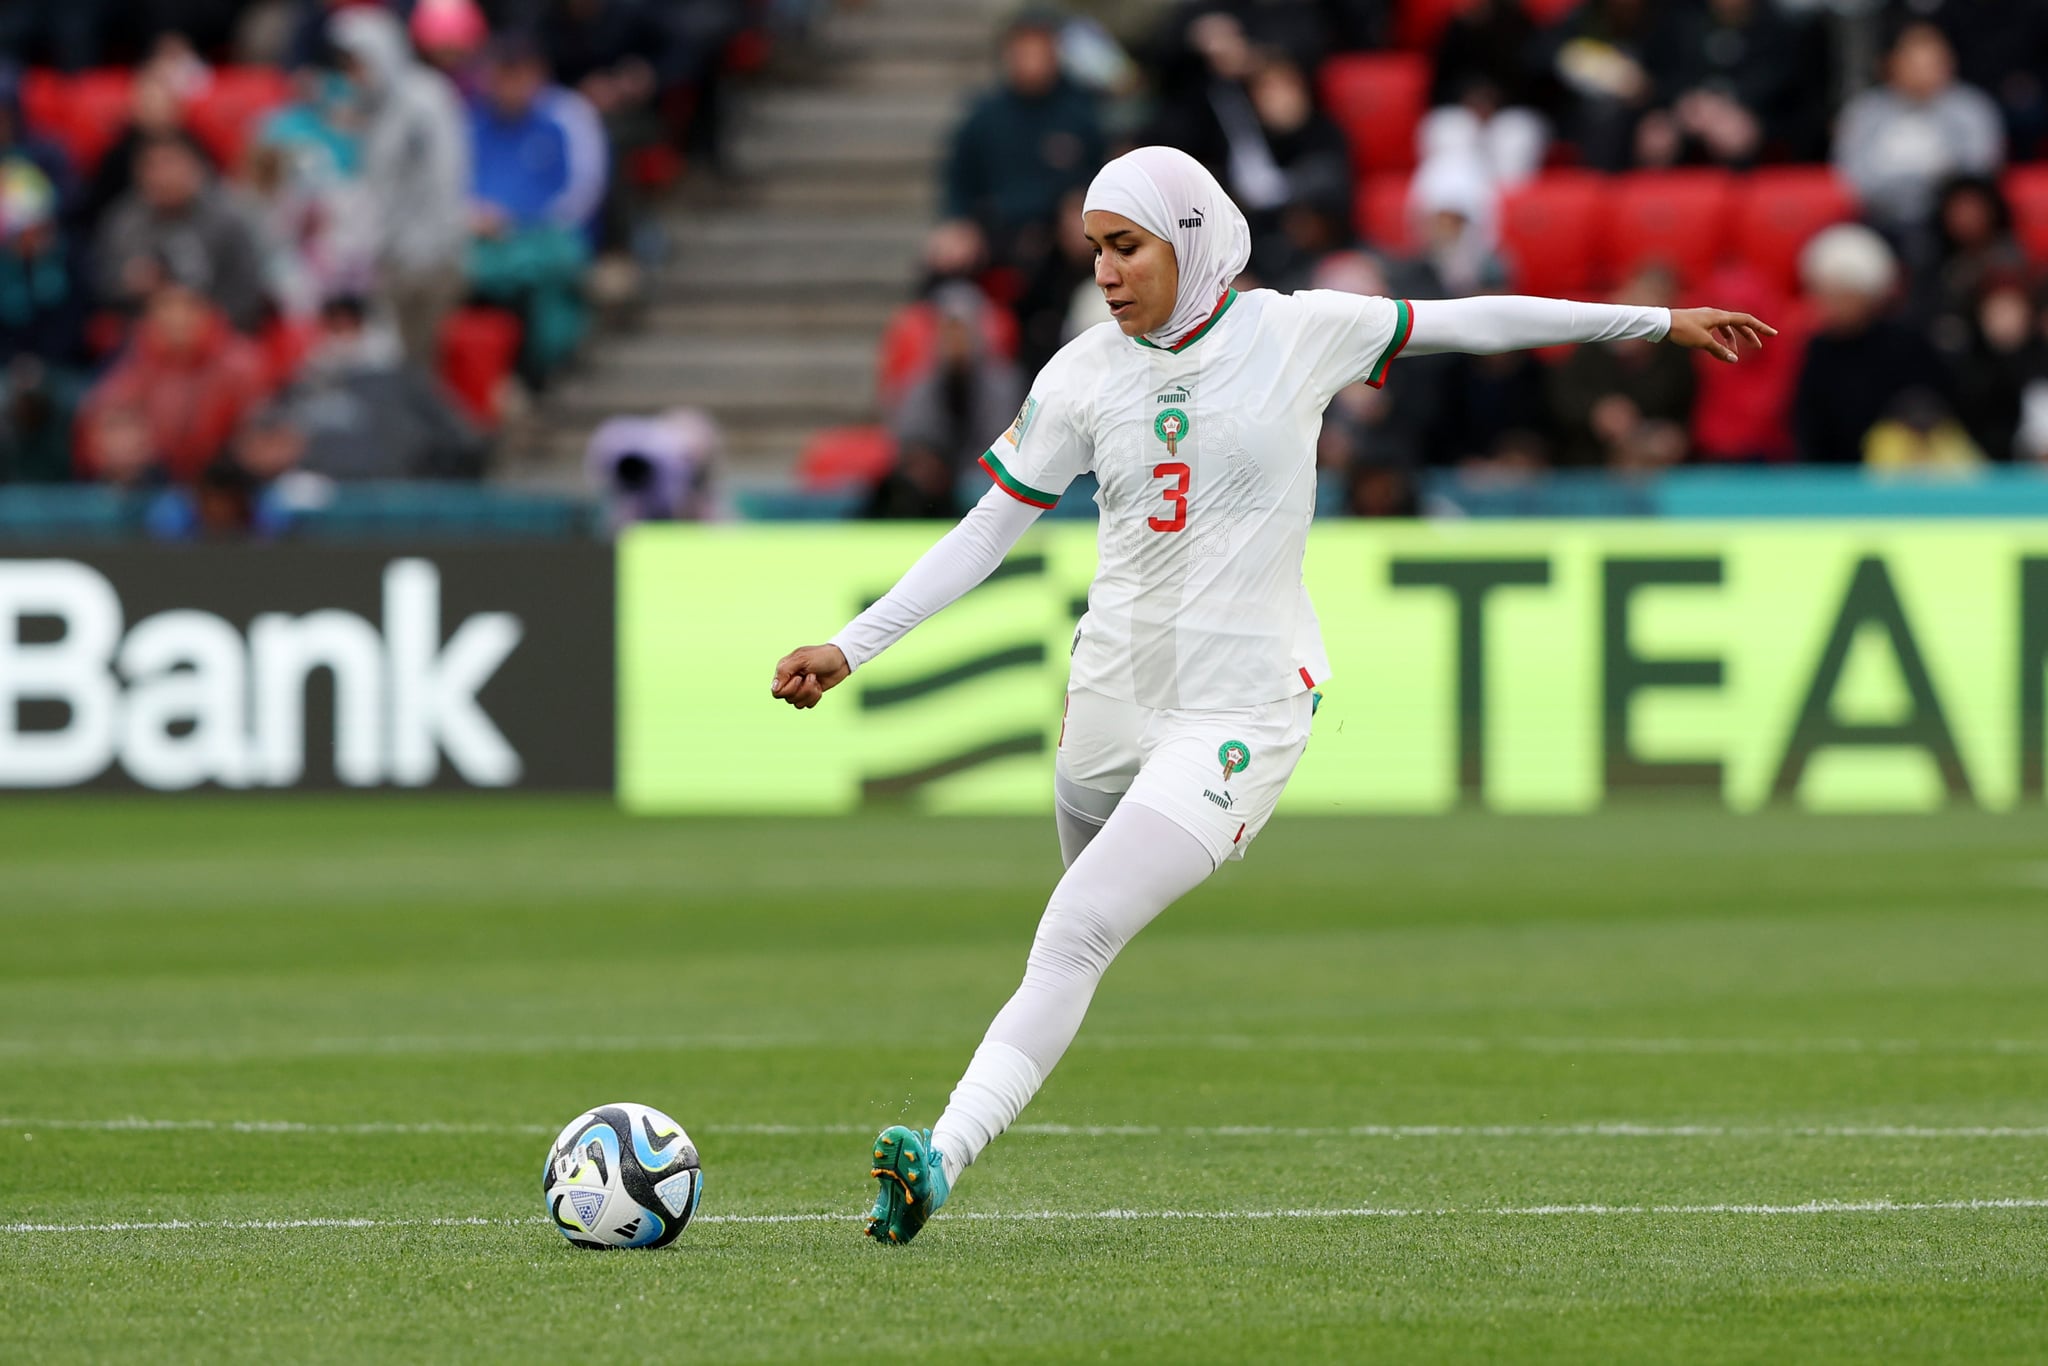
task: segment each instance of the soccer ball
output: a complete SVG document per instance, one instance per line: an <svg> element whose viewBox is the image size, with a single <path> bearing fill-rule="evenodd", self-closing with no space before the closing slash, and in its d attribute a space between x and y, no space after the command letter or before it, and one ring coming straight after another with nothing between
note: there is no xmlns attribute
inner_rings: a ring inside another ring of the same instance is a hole
<svg viewBox="0 0 2048 1366"><path fill-rule="evenodd" d="M679 1123L645 1104L617 1103L594 1108L567 1125L551 1148L543 1175L543 1193L549 1217L572 1245L588 1248L655 1248L673 1242L694 1215L703 1189L698 1153Z"/></svg>

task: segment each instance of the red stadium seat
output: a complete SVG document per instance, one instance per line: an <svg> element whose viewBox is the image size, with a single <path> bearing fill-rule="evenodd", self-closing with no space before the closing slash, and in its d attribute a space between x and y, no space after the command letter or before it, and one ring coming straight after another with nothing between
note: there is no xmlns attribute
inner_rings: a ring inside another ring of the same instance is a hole
<svg viewBox="0 0 2048 1366"><path fill-rule="evenodd" d="M258 339L262 350L271 388L280 388L291 382L319 339L318 327L310 322L276 319L268 325Z"/></svg>
<svg viewBox="0 0 2048 1366"><path fill-rule="evenodd" d="M1608 283L1619 284L1645 266L1662 264L1673 270L1682 286L1693 286L1715 267L1726 244L1731 198L1731 176L1718 169L1689 169L1664 172L1641 172L1616 178L1606 218L1608 225L1606 258Z"/></svg>
<svg viewBox="0 0 2048 1366"><path fill-rule="evenodd" d="M813 435L805 445L799 457L797 473L800 484L811 492L877 482L889 472L895 461L894 441L887 429L880 426L847 426L825 429Z"/></svg>
<svg viewBox="0 0 2048 1366"><path fill-rule="evenodd" d="M1395 39L1404 47L1424 51L1432 49L1451 20L1470 0L1401 0ZM1539 25L1548 25L1567 15L1579 6L1582 0L1521 0L1523 10Z"/></svg>
<svg viewBox="0 0 2048 1366"><path fill-rule="evenodd" d="M1357 191L1354 208L1355 230L1373 249L1407 255L1414 247L1412 227L1408 211L1410 176L1402 172L1381 172L1361 180Z"/></svg>
<svg viewBox="0 0 2048 1366"><path fill-rule="evenodd" d="M2003 188L2014 213L2016 233L2030 260L2038 265L2048 265L2048 164L2033 164L2014 167L2004 177Z"/></svg>
<svg viewBox="0 0 2048 1366"><path fill-rule="evenodd" d="M1583 295L1594 282L1603 216L1608 210L1608 184L1604 177L1589 172L1563 171L1547 174L1503 196L1501 204L1501 245L1508 259L1513 287L1523 292L1552 296Z"/></svg>
<svg viewBox="0 0 2048 1366"><path fill-rule="evenodd" d="M1430 78L1430 60L1416 53L1343 54L1324 61L1319 73L1320 92L1326 113L1340 126L1349 141L1352 164L1360 175L1376 171L1411 169L1415 163L1416 128L1425 109Z"/></svg>
<svg viewBox="0 0 2048 1366"><path fill-rule="evenodd" d="M772 37L766 28L750 27L737 32L728 43L723 55L723 64L728 71L737 75L752 74L766 65L773 52Z"/></svg>
<svg viewBox="0 0 2048 1366"><path fill-rule="evenodd" d="M121 136L128 121L132 99L133 74L123 67L90 70L73 76L42 70L31 71L22 84L24 118L33 130L62 144L80 174L90 174L100 159Z"/></svg>
<svg viewBox="0 0 2048 1366"><path fill-rule="evenodd" d="M1806 242L1823 228L1856 217L1856 201L1846 185L1826 166L1794 167L1762 168L1737 183L1731 242L1736 256L1753 268L1773 289L1789 292L1797 289L1797 259Z"/></svg>
<svg viewBox="0 0 2048 1366"><path fill-rule="evenodd" d="M20 89L23 116L29 128L40 136L57 139L62 128L64 96L68 80L59 72L42 68L33 68L23 75Z"/></svg>
<svg viewBox="0 0 2048 1366"><path fill-rule="evenodd" d="M632 149L625 158L627 177L633 185L644 190L665 190L679 181L685 168L682 155L667 143L654 143Z"/></svg>
<svg viewBox="0 0 2048 1366"><path fill-rule="evenodd" d="M522 338L522 327L517 315L502 309L466 307L451 315L442 328L439 375L477 422L488 428L497 424L497 390L502 380L513 368Z"/></svg>
<svg viewBox="0 0 2048 1366"><path fill-rule="evenodd" d="M217 68L207 88L187 105L184 116L191 132L222 167L232 169L240 165L242 153L260 126L265 115L289 101L293 92L289 78L280 70L265 65Z"/></svg>
<svg viewBox="0 0 2048 1366"><path fill-rule="evenodd" d="M1404 47L1424 51L1433 49L1448 23L1468 0L1402 0L1396 28L1397 41Z"/></svg>
<svg viewBox="0 0 2048 1366"><path fill-rule="evenodd" d="M111 310L94 312L87 318L84 330L85 344L90 355L97 360L111 357L127 343L130 322L125 315Z"/></svg>

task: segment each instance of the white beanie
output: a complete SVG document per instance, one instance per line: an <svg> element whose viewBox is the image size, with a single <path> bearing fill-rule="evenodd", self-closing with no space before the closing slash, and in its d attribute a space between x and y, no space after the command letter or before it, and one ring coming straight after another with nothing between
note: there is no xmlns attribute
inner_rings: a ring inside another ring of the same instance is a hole
<svg viewBox="0 0 2048 1366"><path fill-rule="evenodd" d="M1808 241L1799 258L1800 279L1809 290L1829 290L1878 298L1889 293L1896 283L1898 271L1896 259L1889 245L1877 232L1862 224L1846 223L1827 228Z"/></svg>

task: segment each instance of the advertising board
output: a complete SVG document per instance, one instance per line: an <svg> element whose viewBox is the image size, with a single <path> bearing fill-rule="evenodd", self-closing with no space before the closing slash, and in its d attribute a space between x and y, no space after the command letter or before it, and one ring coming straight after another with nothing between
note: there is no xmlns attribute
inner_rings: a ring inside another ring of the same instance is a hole
<svg viewBox="0 0 2048 1366"><path fill-rule="evenodd" d="M136 787L159 790L328 787L609 788L614 775L613 562L610 546L562 543L398 549L352 546L62 548L0 558L0 788Z"/></svg>
<svg viewBox="0 0 2048 1366"><path fill-rule="evenodd" d="M2048 642L2048 526L2037 522L1751 522L1321 523L1312 532L1305 571L1334 667L1311 746L1283 805L1322 811L1583 811L1647 794L1686 794L1737 809L1918 810L1954 803L2002 810L2042 800ZM931 811L1046 811L1069 645L1094 563L1093 526L1050 524L1035 528L994 577L860 671L813 712L796 713L767 695L773 663L790 647L824 640L936 539L931 526L639 528L620 547L620 795L634 811L839 812L903 801Z"/></svg>

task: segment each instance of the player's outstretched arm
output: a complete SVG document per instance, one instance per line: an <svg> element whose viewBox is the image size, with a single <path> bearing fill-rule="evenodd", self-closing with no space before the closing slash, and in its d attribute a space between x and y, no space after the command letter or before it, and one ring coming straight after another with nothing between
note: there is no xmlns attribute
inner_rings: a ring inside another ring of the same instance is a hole
<svg viewBox="0 0 2048 1366"><path fill-rule="evenodd" d="M825 644L800 647L778 662L771 684L771 696L800 709L816 706L823 694L922 622L985 580L1038 517L1040 509L1024 503L995 485L984 497L900 578L897 585Z"/></svg>
<svg viewBox="0 0 2048 1366"><path fill-rule="evenodd" d="M1672 309L1505 295L1412 302L1412 329L1403 353L1411 355L1451 352L1491 354L1565 344L1633 340L1670 341L1686 348L1703 350L1726 362L1736 362L1741 345L1759 347L1777 331L1749 314L1712 308Z"/></svg>

